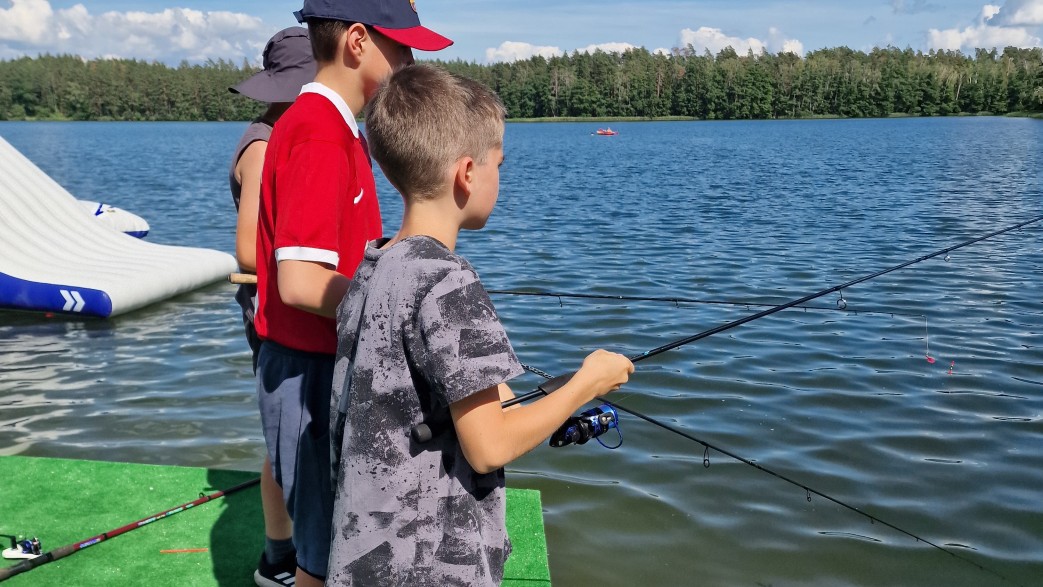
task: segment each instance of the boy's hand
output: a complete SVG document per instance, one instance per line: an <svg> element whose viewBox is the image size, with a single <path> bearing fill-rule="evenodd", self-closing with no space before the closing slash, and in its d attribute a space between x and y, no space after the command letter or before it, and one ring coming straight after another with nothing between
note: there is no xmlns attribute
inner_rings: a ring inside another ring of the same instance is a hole
<svg viewBox="0 0 1043 587"><path fill-rule="evenodd" d="M593 393L593 397L599 397L617 389L628 381L630 375L634 370L634 365L628 358L618 353L607 351L603 349L598 349L586 357L580 369L573 378L578 377L584 381Z"/></svg>

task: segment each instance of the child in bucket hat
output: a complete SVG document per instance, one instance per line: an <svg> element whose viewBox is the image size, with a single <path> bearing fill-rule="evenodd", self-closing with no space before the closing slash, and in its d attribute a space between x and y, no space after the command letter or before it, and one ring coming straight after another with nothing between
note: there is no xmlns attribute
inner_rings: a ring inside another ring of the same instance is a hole
<svg viewBox="0 0 1043 587"><path fill-rule="evenodd" d="M301 27L291 27L278 32L266 44L263 54L263 70L229 89L233 93L238 93L268 105L267 109L248 126L234 152L229 171L229 182L233 200L237 210L236 241L236 256L241 271L251 273L256 272L256 228L261 176L265 152L274 125L300 92L302 86L312 81L316 71L307 30ZM272 476L270 463L266 459L261 478L261 495L265 526L265 546L253 578L259 587L284 587L286 578L292 579L296 571L296 552L293 545L291 521L282 498L282 490ZM245 334L252 353L253 368L256 373L257 355L260 344L253 323L256 304L256 285L244 284L239 287L235 298L242 308Z"/></svg>
<svg viewBox="0 0 1043 587"><path fill-rule="evenodd" d="M437 50L452 44L450 40L421 26L411 0L306 0L296 17L307 25L317 70L314 82L307 85L273 130L264 162L258 218L257 253L258 301L255 325L262 342L258 356L258 396L269 459L293 522L293 541L297 551L296 586L322 585L329 556L334 495L330 472L329 416L334 360L337 345L335 312L363 255L366 243L382 235L381 218L368 151L355 119L383 81L393 70L413 63L412 49Z"/></svg>
<svg viewBox="0 0 1043 587"><path fill-rule="evenodd" d="M316 70L307 30L301 27L290 27L277 32L266 44L263 54L263 70L240 83L229 88L230 92L241 94L258 101L271 104L280 103L288 104L293 102L304 85L313 81Z"/></svg>

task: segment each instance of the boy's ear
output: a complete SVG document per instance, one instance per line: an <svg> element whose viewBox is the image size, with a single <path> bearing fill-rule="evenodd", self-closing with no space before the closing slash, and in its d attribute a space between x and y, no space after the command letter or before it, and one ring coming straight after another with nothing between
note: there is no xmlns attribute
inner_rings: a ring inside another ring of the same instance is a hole
<svg viewBox="0 0 1043 587"><path fill-rule="evenodd" d="M475 164L473 158L466 156L457 160L454 166L454 186L457 191L461 191L470 196L471 188L471 184L473 180Z"/></svg>
<svg viewBox="0 0 1043 587"><path fill-rule="evenodd" d="M365 25L358 23L352 23L343 34L341 38L343 45L341 48L342 54L342 58L348 66L357 67L361 61L365 43L369 41L369 35Z"/></svg>

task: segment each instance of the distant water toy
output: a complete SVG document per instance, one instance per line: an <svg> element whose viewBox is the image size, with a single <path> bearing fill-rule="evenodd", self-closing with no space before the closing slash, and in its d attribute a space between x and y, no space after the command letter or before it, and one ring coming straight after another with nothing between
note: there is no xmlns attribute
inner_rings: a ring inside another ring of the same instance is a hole
<svg viewBox="0 0 1043 587"><path fill-rule="evenodd" d="M149 225L145 220L134 214L117 207L105 204L80 199L79 204L91 214L101 224L115 230L136 238L144 238L149 233Z"/></svg>
<svg viewBox="0 0 1043 587"><path fill-rule="evenodd" d="M237 268L236 260L229 254L213 250L152 244L120 233L94 220L71 194L0 137L0 308L5 308L106 317L116 316L223 279Z"/></svg>
<svg viewBox="0 0 1043 587"><path fill-rule="evenodd" d="M610 128L598 128L595 134L602 136L610 136L619 135L618 131L615 131Z"/></svg>

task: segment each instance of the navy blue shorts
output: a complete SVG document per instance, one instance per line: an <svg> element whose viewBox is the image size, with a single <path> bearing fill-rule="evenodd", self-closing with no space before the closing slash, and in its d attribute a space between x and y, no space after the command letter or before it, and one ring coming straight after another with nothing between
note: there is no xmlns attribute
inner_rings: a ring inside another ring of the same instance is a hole
<svg viewBox="0 0 1043 587"><path fill-rule="evenodd" d="M313 576L325 578L329 555L334 494L330 476L330 454L329 421L334 355L300 351L269 341L263 341L258 356L258 399L264 436L275 479L281 487L288 512L293 521L293 541L297 551L298 566Z"/></svg>

